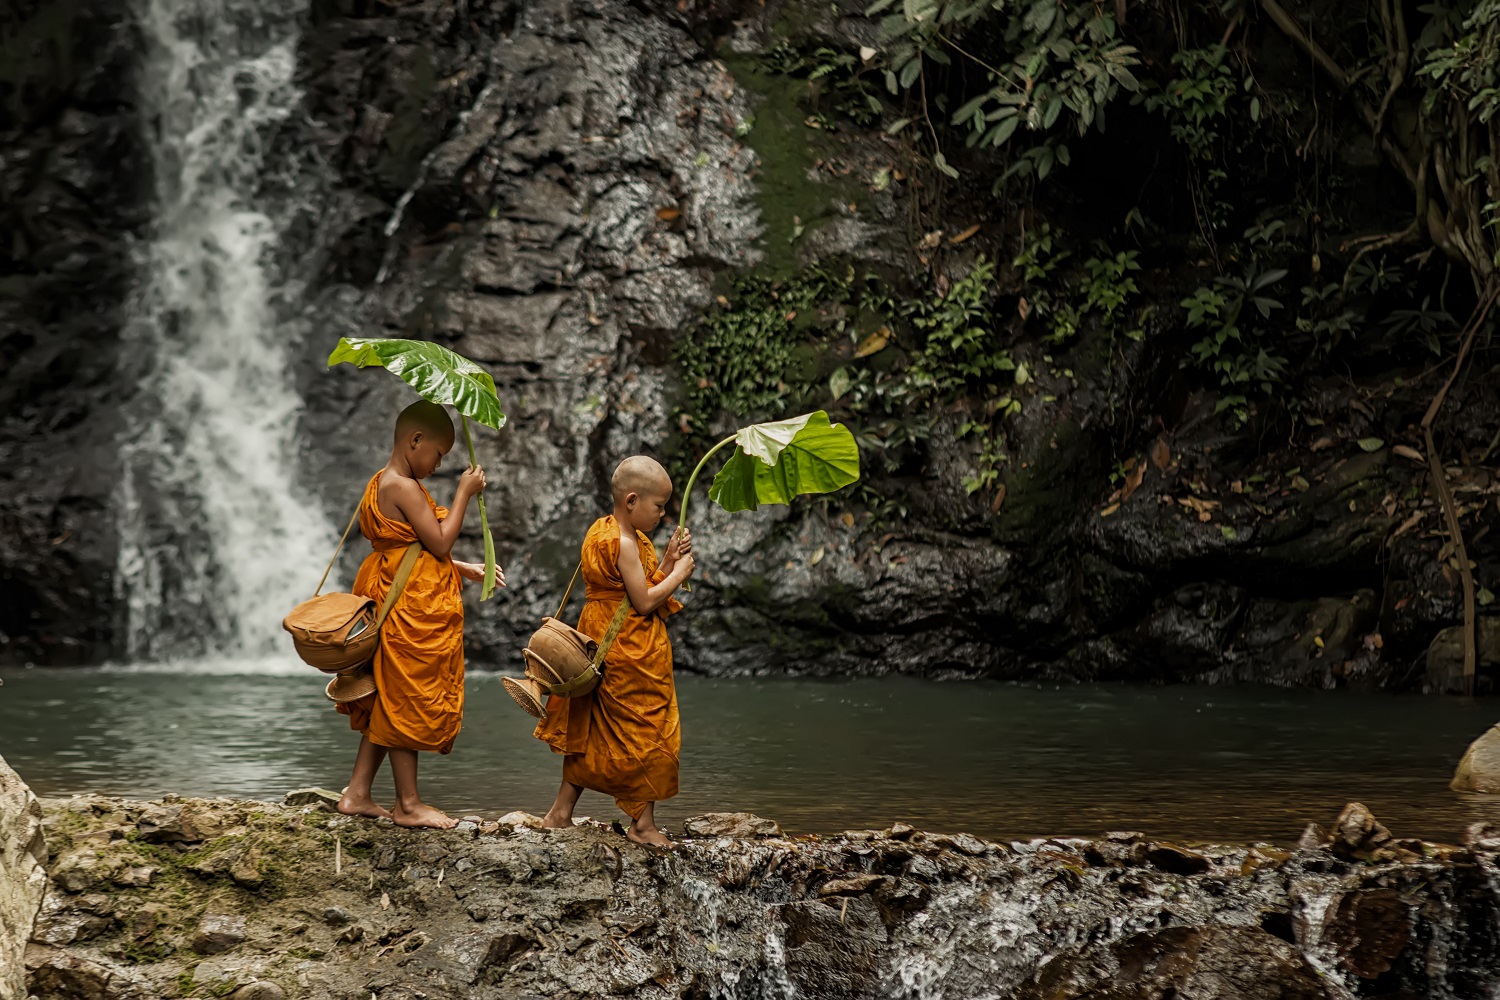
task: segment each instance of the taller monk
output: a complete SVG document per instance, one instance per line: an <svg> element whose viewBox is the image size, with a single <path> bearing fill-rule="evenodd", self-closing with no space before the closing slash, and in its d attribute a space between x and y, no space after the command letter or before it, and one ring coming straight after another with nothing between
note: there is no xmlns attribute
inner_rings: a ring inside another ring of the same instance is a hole
<svg viewBox="0 0 1500 1000"><path fill-rule="evenodd" d="M610 795L632 820L626 835L637 843L666 847L671 844L655 823L654 803L677 795L680 728L666 618L683 607L672 595L694 572L690 535L685 530L674 535L661 566L647 533L659 526L673 487L664 467L646 456L635 456L622 461L611 478L614 512L593 523L580 551L587 598L577 628L598 642L604 636L622 599L628 598L631 610L606 655L600 684L586 696L549 697L545 716L533 733L564 756L562 785L543 823L547 828L570 828L575 804L585 787Z"/></svg>
<svg viewBox="0 0 1500 1000"><path fill-rule="evenodd" d="M475 465L460 476L451 509L438 506L420 481L433 474L455 442L454 426L444 407L422 400L405 408L397 417L394 441L388 464L369 481L359 510L360 526L374 549L360 567L351 592L381 602L391 588L404 552L413 541L421 542L422 551L385 622L373 664L375 691L357 700L338 704L338 711L349 716L351 728L363 733L351 778L338 803L338 811L350 815L389 817L401 826L451 828L457 821L420 800L417 783L418 751L450 753L462 725L464 685L462 578L483 581L484 565L455 561L451 556L470 500L486 487L485 472ZM392 811L373 802L372 781L388 754L397 795Z"/></svg>

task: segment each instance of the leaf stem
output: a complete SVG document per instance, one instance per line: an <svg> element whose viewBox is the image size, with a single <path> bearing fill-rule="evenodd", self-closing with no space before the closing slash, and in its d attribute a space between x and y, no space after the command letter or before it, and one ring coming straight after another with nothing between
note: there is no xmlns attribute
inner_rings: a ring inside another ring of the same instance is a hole
<svg viewBox="0 0 1500 1000"><path fill-rule="evenodd" d="M711 457L726 446L736 441L738 435L734 434L724 439L708 451L699 462L691 474L683 494L679 517L678 533L684 530L687 524L687 518L688 504L693 487L700 472Z"/></svg>
<svg viewBox="0 0 1500 1000"><path fill-rule="evenodd" d="M480 516L485 556L485 570L480 599L484 601L490 598L494 592L496 573L496 559L494 542L488 525L486 507L482 493L476 496ZM470 466L478 466L468 419L462 412L461 417L467 447Z"/></svg>

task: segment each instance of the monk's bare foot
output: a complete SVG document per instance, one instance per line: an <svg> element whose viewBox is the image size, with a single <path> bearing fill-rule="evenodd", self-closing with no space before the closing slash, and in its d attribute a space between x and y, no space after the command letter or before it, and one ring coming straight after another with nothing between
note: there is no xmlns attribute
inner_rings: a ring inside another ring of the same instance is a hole
<svg viewBox="0 0 1500 1000"><path fill-rule="evenodd" d="M672 841L655 826L646 828L640 827L633 823L626 831L626 836L630 841L644 846L670 849L673 845Z"/></svg>
<svg viewBox="0 0 1500 1000"><path fill-rule="evenodd" d="M435 808L419 802L412 809L406 809L398 802L393 813L394 822L400 826L418 828L451 829L455 827L458 821Z"/></svg>
<svg viewBox="0 0 1500 1000"><path fill-rule="evenodd" d="M355 796L345 789L336 806L337 811L345 815L372 818L392 818L392 813L388 810L376 803L369 796Z"/></svg>
<svg viewBox="0 0 1500 1000"><path fill-rule="evenodd" d="M571 816L562 816L550 810L543 819L542 824L542 828L547 829L571 829L575 825Z"/></svg>

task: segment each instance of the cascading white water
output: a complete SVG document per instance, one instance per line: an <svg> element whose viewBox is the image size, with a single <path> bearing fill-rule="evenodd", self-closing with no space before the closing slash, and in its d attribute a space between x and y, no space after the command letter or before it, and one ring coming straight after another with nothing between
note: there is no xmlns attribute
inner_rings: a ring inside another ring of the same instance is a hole
<svg viewBox="0 0 1500 1000"><path fill-rule="evenodd" d="M298 331L281 319L298 288L277 269L279 239L297 206L260 195L267 172L277 169L268 147L277 127L299 104L293 77L299 22L307 0L138 0L137 13L145 48L140 76L141 117L153 155L155 217L126 324L128 353L141 372L140 392L127 411L122 436L122 479L116 496L120 539L118 589L128 615L127 654L132 661L217 657L253 660L290 649L278 623L290 606L309 595L337 538L322 510L297 485L295 432L301 405L287 362Z"/></svg>

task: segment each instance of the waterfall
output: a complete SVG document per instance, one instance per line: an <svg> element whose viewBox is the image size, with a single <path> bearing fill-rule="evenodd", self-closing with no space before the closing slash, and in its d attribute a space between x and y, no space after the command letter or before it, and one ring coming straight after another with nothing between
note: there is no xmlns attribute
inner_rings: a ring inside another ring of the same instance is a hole
<svg viewBox="0 0 1500 1000"><path fill-rule="evenodd" d="M287 318L300 290L282 271L280 237L299 208L286 194L266 195L262 188L294 192L296 177L279 177L271 140L300 101L292 76L304 0L139 0L136 7L144 51L139 90L141 113L154 165L154 219L150 236L140 250L137 286L128 305L126 354L138 368L139 389L122 418L122 475L115 499L121 543L116 586L127 615L127 655L133 662L215 658L252 659L290 653L279 619L312 590L337 538L326 517L297 484L299 399L288 364L301 332Z"/></svg>

